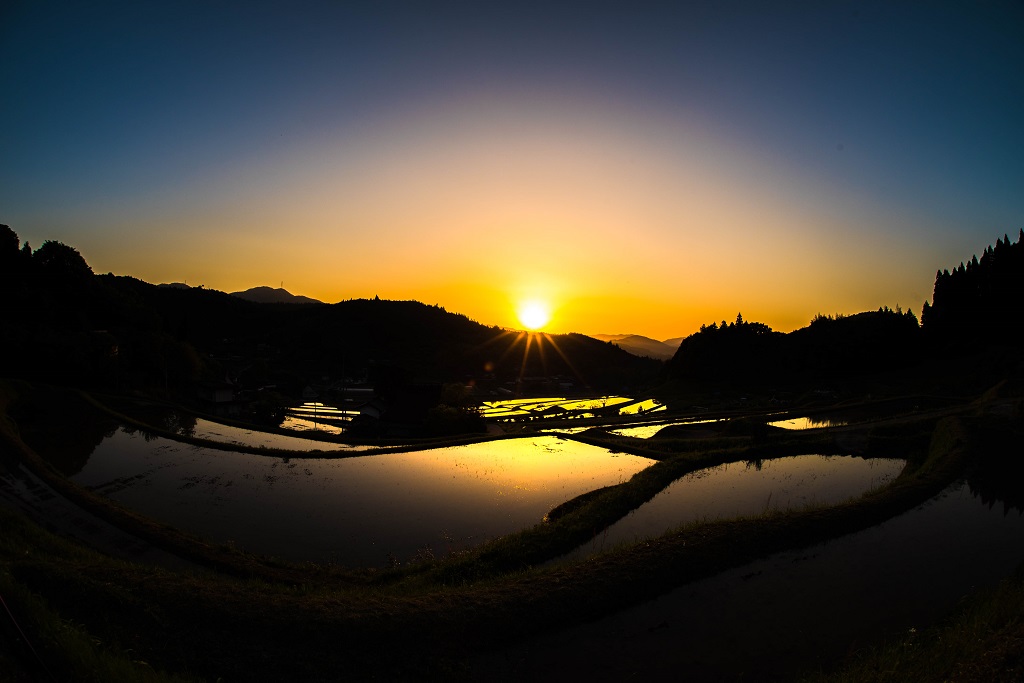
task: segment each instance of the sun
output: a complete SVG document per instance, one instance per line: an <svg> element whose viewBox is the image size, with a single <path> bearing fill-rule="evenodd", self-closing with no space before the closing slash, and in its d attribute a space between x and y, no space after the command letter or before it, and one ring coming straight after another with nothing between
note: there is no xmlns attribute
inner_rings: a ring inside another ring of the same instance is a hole
<svg viewBox="0 0 1024 683"><path fill-rule="evenodd" d="M517 315L520 321L527 329L535 331L539 330L549 323L551 318L551 314L550 307L545 303L537 301L528 301L520 304L517 309Z"/></svg>

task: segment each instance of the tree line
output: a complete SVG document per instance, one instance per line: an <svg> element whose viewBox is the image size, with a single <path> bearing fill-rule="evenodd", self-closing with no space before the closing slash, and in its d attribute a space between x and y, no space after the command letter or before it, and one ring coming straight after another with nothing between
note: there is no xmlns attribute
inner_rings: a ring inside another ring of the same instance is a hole
<svg viewBox="0 0 1024 683"><path fill-rule="evenodd" d="M701 380L748 384L825 382L876 373L884 373L924 362L942 361L955 354L974 353L993 347L1019 349L1024 343L1024 229L1015 244L1005 235L981 255L953 269L937 271L932 301L924 303L920 324L912 311L883 307L878 310L850 315L817 315L808 326L786 334L775 331L763 323L745 321L739 314L735 321L702 325L698 332L684 339L665 372L673 380Z"/></svg>
<svg viewBox="0 0 1024 683"><path fill-rule="evenodd" d="M1021 342L1024 320L1024 228L1013 245L1006 235L984 251L980 259L975 254L969 262L961 262L957 268L939 270L936 274L932 303L925 302L922 314L922 325L929 337L939 344L977 348L988 344L1017 345Z"/></svg>
<svg viewBox="0 0 1024 683"><path fill-rule="evenodd" d="M671 379L693 379L731 383L802 383L823 381L869 372L888 370L903 364L918 345L921 332L914 312L883 307L878 310L850 315L816 316L807 327L788 333L776 332L764 323L744 321L741 313L730 323L703 325L698 332L685 338L665 370Z"/></svg>
<svg viewBox="0 0 1024 683"><path fill-rule="evenodd" d="M355 300L309 306L255 303L211 289L161 287L127 276L95 273L75 248L50 240L34 251L7 226L0 227L0 268L5 314L0 322L0 376L35 378L66 385L100 385L114 388L183 393L199 381L223 382L226 378L244 387L273 385L288 394L300 393L307 384L350 377L385 384L420 382L448 383L486 377L499 384L523 377L566 377L594 390L608 392L627 390L656 377L662 363L632 355L612 345L581 335L524 335L472 321L468 317L415 301Z"/></svg>

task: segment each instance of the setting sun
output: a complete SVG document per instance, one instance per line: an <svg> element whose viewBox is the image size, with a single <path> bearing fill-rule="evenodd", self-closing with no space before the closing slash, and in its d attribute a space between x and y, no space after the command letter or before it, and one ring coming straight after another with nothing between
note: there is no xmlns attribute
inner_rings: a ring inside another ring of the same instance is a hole
<svg viewBox="0 0 1024 683"><path fill-rule="evenodd" d="M521 323L529 330L539 330L549 323L551 316L550 308L547 304L535 301L529 301L520 305L517 310L517 315Z"/></svg>

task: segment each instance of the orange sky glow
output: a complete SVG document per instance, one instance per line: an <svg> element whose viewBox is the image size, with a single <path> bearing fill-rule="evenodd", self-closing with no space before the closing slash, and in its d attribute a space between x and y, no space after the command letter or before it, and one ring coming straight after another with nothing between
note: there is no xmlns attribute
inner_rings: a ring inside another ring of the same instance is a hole
<svg viewBox="0 0 1024 683"><path fill-rule="evenodd" d="M647 6L563 3L339 3L302 0L298 5L191 3L72 3L55 12L45 3L15 3L0 45L0 87L17 106L0 108L0 220L33 246L55 239L78 248L95 271L232 291L270 285L327 302L377 297L436 304L490 326L521 327L517 312L528 299L551 308L547 332L642 334L657 339L685 336L707 323L744 317L786 332L807 325L815 314L849 314L890 305L918 312L931 295L936 269L954 267L1023 224L1024 70L1006 66L1024 62L1019 3L919 6L897 3L664 3Z"/></svg>
<svg viewBox="0 0 1024 683"><path fill-rule="evenodd" d="M76 240L95 271L130 274L152 282L184 281L229 292L267 284L328 302L376 296L438 304L487 324L519 328L516 310L524 300L546 301L552 312L549 332L631 332L658 338L686 335L704 323L734 318L737 312L785 331L803 326L817 313L848 313L899 303L916 308L929 296L931 265L889 276L876 287L864 280L862 259L878 261L877 239L855 226L886 224L886 207L856 205L839 190L735 147L698 120L687 126L650 117L637 127L638 112L598 114L583 101L556 108L544 103L466 102L379 124L352 136L301 143L262 164L227 169L210 184L174 189L178 201L123 208L104 218L105 230Z"/></svg>

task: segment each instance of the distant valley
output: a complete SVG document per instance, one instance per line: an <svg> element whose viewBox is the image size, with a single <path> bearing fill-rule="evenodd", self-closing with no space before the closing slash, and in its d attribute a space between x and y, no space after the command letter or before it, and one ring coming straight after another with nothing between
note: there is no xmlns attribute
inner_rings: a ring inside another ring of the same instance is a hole
<svg viewBox="0 0 1024 683"><path fill-rule="evenodd" d="M634 355L648 357L660 360L667 360L673 357L681 342L684 337L677 337L663 341L659 341L645 336L633 334L596 334L590 336L601 341L610 342L618 346L624 350Z"/></svg>

